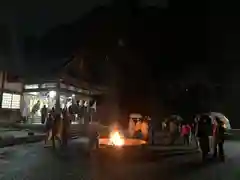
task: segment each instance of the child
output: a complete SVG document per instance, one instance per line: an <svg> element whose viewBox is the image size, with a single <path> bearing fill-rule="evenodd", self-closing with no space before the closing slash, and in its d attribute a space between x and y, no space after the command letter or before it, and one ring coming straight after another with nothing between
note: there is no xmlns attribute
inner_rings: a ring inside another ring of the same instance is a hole
<svg viewBox="0 0 240 180"><path fill-rule="evenodd" d="M183 136L184 144L189 145L189 138L191 130L191 129L188 125L184 125L182 126L181 135Z"/></svg>
<svg viewBox="0 0 240 180"><path fill-rule="evenodd" d="M52 138L52 134L53 122L54 120L51 114L52 113L49 113L47 118L46 127L45 125L46 130L45 128L46 132L45 143L46 146L47 141L51 139Z"/></svg>

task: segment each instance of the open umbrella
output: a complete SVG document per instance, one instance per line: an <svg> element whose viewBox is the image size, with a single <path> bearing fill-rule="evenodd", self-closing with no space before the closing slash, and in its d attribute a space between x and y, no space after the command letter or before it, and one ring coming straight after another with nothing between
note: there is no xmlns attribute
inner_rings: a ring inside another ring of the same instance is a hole
<svg viewBox="0 0 240 180"><path fill-rule="evenodd" d="M171 115L168 119L167 117L167 121L175 121L180 122L184 120L178 115Z"/></svg>
<svg viewBox="0 0 240 180"><path fill-rule="evenodd" d="M212 118L214 125L216 122L215 121L216 117L220 119L219 120L223 122L226 129L231 129L231 126L229 121L228 118L221 113L216 112L212 112L211 111L210 116Z"/></svg>

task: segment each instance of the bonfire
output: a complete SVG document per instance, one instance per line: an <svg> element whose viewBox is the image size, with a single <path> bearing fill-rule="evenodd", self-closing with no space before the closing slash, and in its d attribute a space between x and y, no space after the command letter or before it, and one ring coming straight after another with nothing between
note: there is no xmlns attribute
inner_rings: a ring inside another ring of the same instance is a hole
<svg viewBox="0 0 240 180"><path fill-rule="evenodd" d="M109 144L115 146L120 147L124 145L125 141L124 142L124 137L122 136L121 135L119 131L114 131L110 133L109 142Z"/></svg>

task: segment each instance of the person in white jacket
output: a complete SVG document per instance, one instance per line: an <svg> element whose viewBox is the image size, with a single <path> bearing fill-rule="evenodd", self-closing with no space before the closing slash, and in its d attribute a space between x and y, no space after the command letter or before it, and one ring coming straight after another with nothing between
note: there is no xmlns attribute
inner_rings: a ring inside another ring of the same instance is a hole
<svg viewBox="0 0 240 180"><path fill-rule="evenodd" d="M135 133L135 123L133 119L130 119L129 122L128 128L128 132L130 137L133 137Z"/></svg>
<svg viewBox="0 0 240 180"><path fill-rule="evenodd" d="M24 124L26 121L27 123L29 113L29 109L26 102L24 101L22 112L22 116Z"/></svg>
<svg viewBox="0 0 240 180"><path fill-rule="evenodd" d="M141 130L143 137L144 140L147 140L148 139L148 135L149 129L148 122L145 118L141 124Z"/></svg>

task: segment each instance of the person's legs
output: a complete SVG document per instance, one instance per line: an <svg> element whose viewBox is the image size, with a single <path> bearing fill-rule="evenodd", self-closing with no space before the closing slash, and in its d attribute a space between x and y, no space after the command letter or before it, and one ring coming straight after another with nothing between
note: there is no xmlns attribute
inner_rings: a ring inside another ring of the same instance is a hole
<svg viewBox="0 0 240 180"><path fill-rule="evenodd" d="M41 117L41 123L44 124L44 118L42 114Z"/></svg>
<svg viewBox="0 0 240 180"><path fill-rule="evenodd" d="M56 133L57 135L56 130L55 128L57 127L53 127L51 131L52 131L51 139L52 141L52 146L55 150L56 146L55 142L56 138Z"/></svg>
<svg viewBox="0 0 240 180"><path fill-rule="evenodd" d="M52 141L52 146L54 150L56 146L55 143L55 135L52 135L52 139L51 137Z"/></svg>
<svg viewBox="0 0 240 180"><path fill-rule="evenodd" d="M189 142L191 145L192 141L192 132L190 132L189 135Z"/></svg>
<svg viewBox="0 0 240 180"><path fill-rule="evenodd" d="M189 142L190 138L190 135L188 133L186 136L186 141L188 146L190 144L190 140Z"/></svg>
<svg viewBox="0 0 240 180"><path fill-rule="evenodd" d="M209 153L210 151L210 144L209 137L207 136L203 138L205 139L204 140L206 148L206 152Z"/></svg>
<svg viewBox="0 0 240 180"><path fill-rule="evenodd" d="M64 149L67 145L66 133L64 129L62 135L62 143L61 144Z"/></svg>
<svg viewBox="0 0 240 180"><path fill-rule="evenodd" d="M47 143L47 141L49 137L49 130L46 131L46 136L44 142L46 145Z"/></svg>
<svg viewBox="0 0 240 180"><path fill-rule="evenodd" d="M199 148L199 141L195 134L192 134L192 140L195 142L196 148Z"/></svg>
<svg viewBox="0 0 240 180"><path fill-rule="evenodd" d="M224 142L222 141L221 140L218 144L219 152L219 156L221 160L224 160L224 147L223 149Z"/></svg>
<svg viewBox="0 0 240 180"><path fill-rule="evenodd" d="M89 150L96 149L99 147L99 143L98 138L95 134L91 134L90 137L89 146Z"/></svg>
<svg viewBox="0 0 240 180"><path fill-rule="evenodd" d="M199 144L201 149L202 155L202 160L205 161L208 153L207 152L206 142L205 138L200 138L199 140Z"/></svg>
<svg viewBox="0 0 240 180"><path fill-rule="evenodd" d="M25 115L22 120L23 123L26 123L27 119L27 117Z"/></svg>
<svg viewBox="0 0 240 180"><path fill-rule="evenodd" d="M189 145L189 135L187 134L185 135L184 136L184 143L185 145Z"/></svg>
<svg viewBox="0 0 240 180"><path fill-rule="evenodd" d="M186 141L186 135L183 136L184 144L185 146L187 142Z"/></svg>
<svg viewBox="0 0 240 180"><path fill-rule="evenodd" d="M217 148L218 144L215 142L214 141L213 153L213 157L216 158L217 157L218 149Z"/></svg>
<svg viewBox="0 0 240 180"><path fill-rule="evenodd" d="M99 137L97 135L96 140L96 149L99 149Z"/></svg>

